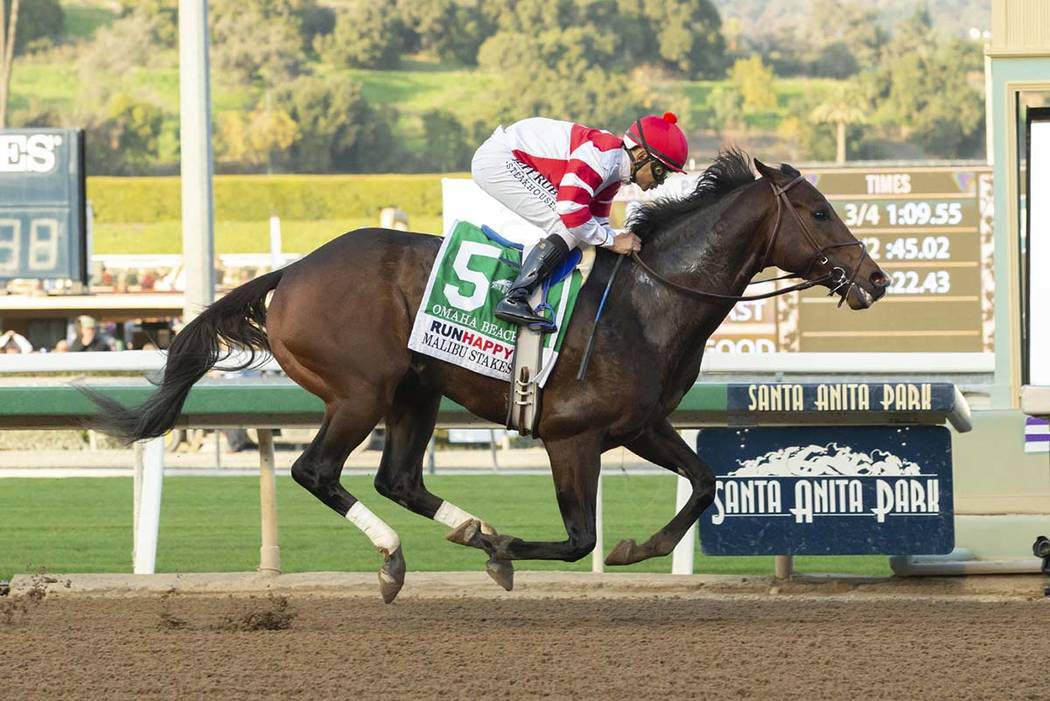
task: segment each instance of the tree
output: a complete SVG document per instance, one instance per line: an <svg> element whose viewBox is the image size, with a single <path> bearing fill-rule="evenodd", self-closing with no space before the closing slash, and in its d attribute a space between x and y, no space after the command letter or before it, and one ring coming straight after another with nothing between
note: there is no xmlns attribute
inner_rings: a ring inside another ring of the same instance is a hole
<svg viewBox="0 0 1050 701"><path fill-rule="evenodd" d="M743 117L743 100L738 90L731 85L718 85L708 95L706 102L706 107L710 115L709 126L717 131L722 132L735 129L744 124Z"/></svg>
<svg viewBox="0 0 1050 701"><path fill-rule="evenodd" d="M720 77L725 69L725 42L721 32L721 18L711 0L643 0L643 13L652 26L660 57L665 64L680 71L684 76L692 78L709 78Z"/></svg>
<svg viewBox="0 0 1050 701"><path fill-rule="evenodd" d="M291 0L259 0L247 4L239 0L213 0L210 4L211 56L216 73L229 82L261 82L275 84L286 81L300 72L304 59L301 17L294 11L295 7Z"/></svg>
<svg viewBox="0 0 1050 701"><path fill-rule="evenodd" d="M396 0L405 33L404 39L407 50L428 52L443 61L451 61L466 65L476 65L479 48L485 39L496 30L495 18L500 12L500 8L490 8L488 3L478 0Z"/></svg>
<svg viewBox="0 0 1050 701"><path fill-rule="evenodd" d="M723 75L726 65L726 45L721 30L721 16L711 0L633 0L620 3L621 19L619 28L625 39L626 51L629 61L658 63L687 78L718 78Z"/></svg>
<svg viewBox="0 0 1050 701"><path fill-rule="evenodd" d="M288 150L285 165L300 172L321 172L342 171L375 172L391 166L400 166L399 159L403 157L393 137L390 127L393 115L385 114L371 106L363 96L361 86L345 76L323 78L312 76L303 76L276 89L274 104L284 110L299 127L300 136Z"/></svg>
<svg viewBox="0 0 1050 701"><path fill-rule="evenodd" d="M404 46L404 27L393 0L381 2L355 2L347 10L337 14L334 32L326 36L319 37L315 43L318 52L325 61L333 65L377 69L389 69L398 67Z"/></svg>
<svg viewBox="0 0 1050 701"><path fill-rule="evenodd" d="M11 128L56 127L62 126L65 121L53 104L34 97L30 97L26 106L18 110L14 110L10 113L7 126Z"/></svg>
<svg viewBox="0 0 1050 701"><path fill-rule="evenodd" d="M756 113L775 109L777 105L777 99L774 87L774 75L771 69L765 66L760 56L754 55L746 59L739 59L733 64L729 75L730 81L742 98L742 108L745 113Z"/></svg>
<svg viewBox="0 0 1050 701"><path fill-rule="evenodd" d="M268 164L282 156L301 135L298 126L286 110L257 108L250 113L227 111L218 114L216 134L216 155L219 160L231 163L256 166Z"/></svg>
<svg viewBox="0 0 1050 701"><path fill-rule="evenodd" d="M6 128L11 74L13 66L17 24L19 11L19 0L11 0L11 5L9 21L5 23L5 3L0 3L0 128Z"/></svg>
<svg viewBox="0 0 1050 701"><path fill-rule="evenodd" d="M846 138L847 126L854 124L861 124L866 121L868 111L866 101L855 85L845 83L841 83L834 86L819 105L813 109L810 116L815 122L834 125L836 129L836 163L842 164L846 162Z"/></svg>
<svg viewBox="0 0 1050 701"><path fill-rule="evenodd" d="M87 121L86 154L89 173L96 174L128 175L148 172L155 165L163 122L163 111L154 104L136 99L124 93L116 93L102 115L92 115Z"/></svg>
<svg viewBox="0 0 1050 701"><path fill-rule="evenodd" d="M468 142L466 129L452 113L440 110L433 110L422 115L425 141L422 152L424 169L442 172L468 170L473 151L472 144Z"/></svg>
<svg viewBox="0 0 1050 701"><path fill-rule="evenodd" d="M495 25L497 30L502 32L529 33L533 32L539 27L547 29L564 29L589 23L585 17L581 17L579 11L583 3L572 0L491 0L485 4L488 13Z"/></svg>
<svg viewBox="0 0 1050 701"><path fill-rule="evenodd" d="M336 12L334 8L318 6L314 0L307 0L298 11L301 20L300 31L304 44L304 48L311 49L316 45L317 40L333 32L336 25Z"/></svg>
<svg viewBox="0 0 1050 701"><path fill-rule="evenodd" d="M16 37L14 48L16 56L31 50L34 43L58 38L62 35L64 28L64 16L59 0L32 0L27 3L21 3L17 16ZM10 10L12 6L12 0L3 0L4 9Z"/></svg>
<svg viewBox="0 0 1050 701"><path fill-rule="evenodd" d="M934 155L947 158L955 158L979 155L983 148L984 111L981 45L958 39L943 40L934 33L928 12L919 11L900 26L884 53L882 68L871 76L879 108L877 118L883 125L896 129L899 135Z"/></svg>
<svg viewBox="0 0 1050 701"><path fill-rule="evenodd" d="M844 42L835 42L824 45L816 56L809 62L808 71L809 75L816 77L822 77L838 79L846 79L856 74L859 70L858 61L850 47Z"/></svg>
<svg viewBox="0 0 1050 701"><path fill-rule="evenodd" d="M167 31L167 19L164 15L152 14L143 11L131 13L121 17L106 27L97 30L89 44L78 53L77 64L84 82L97 81L100 74L108 73L122 75L136 68L148 68L166 66L174 59L173 54L157 50L165 42L163 38Z"/></svg>
<svg viewBox="0 0 1050 701"><path fill-rule="evenodd" d="M807 55L809 75L839 78L847 78L862 70L870 70L877 67L881 50L887 41L887 34L881 25L878 11L865 4L861 4L851 0L815 0L808 4L809 10L806 22L801 28L797 40L802 45L812 45Z"/></svg>
<svg viewBox="0 0 1050 701"><path fill-rule="evenodd" d="M178 39L178 0L122 0L122 17L137 15L147 21L151 28L151 43L155 43L166 48L176 48Z"/></svg>
<svg viewBox="0 0 1050 701"><path fill-rule="evenodd" d="M315 37L331 32L334 26L334 11L329 7L319 6L316 0L252 0L248 2L241 0L209 0L209 23L249 6L256 14L269 18L288 19L294 23L300 37L302 50L308 51L312 48ZM177 45L178 33L178 0L121 0L123 16L140 14L157 22L158 30L157 40L166 48L173 48ZM248 23L255 18L246 14L244 32L256 40L265 35L265 30L259 35L259 28ZM213 44L213 51L220 49Z"/></svg>
<svg viewBox="0 0 1050 701"><path fill-rule="evenodd" d="M530 35L505 32L497 33L483 44L478 55L480 67L501 76L484 115L492 124L540 115L560 119L579 121L611 130L625 127L644 110L648 96L642 86L603 68L612 62L616 44L584 28L563 30L552 29Z"/></svg>

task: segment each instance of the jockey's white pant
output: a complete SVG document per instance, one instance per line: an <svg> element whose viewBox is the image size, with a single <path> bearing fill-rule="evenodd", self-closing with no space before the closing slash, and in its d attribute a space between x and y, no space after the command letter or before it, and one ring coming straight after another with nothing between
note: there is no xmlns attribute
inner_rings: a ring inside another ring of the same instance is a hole
<svg viewBox="0 0 1050 701"><path fill-rule="evenodd" d="M561 237L571 250L579 244L568 230L556 212L556 188L542 175L527 165L516 159L502 127L498 127L493 133L477 150L472 160L471 169L473 179L481 189L519 216L543 231L534 241L523 241L520 236L513 237L529 249L542 237L555 234Z"/></svg>

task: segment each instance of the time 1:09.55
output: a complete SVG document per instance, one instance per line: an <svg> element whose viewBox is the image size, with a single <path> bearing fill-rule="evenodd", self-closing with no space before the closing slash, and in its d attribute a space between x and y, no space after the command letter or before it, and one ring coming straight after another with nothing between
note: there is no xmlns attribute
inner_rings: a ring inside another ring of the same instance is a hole
<svg viewBox="0 0 1050 701"><path fill-rule="evenodd" d="M962 202L940 202L933 204L923 201L899 203L851 202L843 204L842 218L848 227L879 226L884 222L882 208L885 208L885 222L890 226L953 226L961 224L963 217Z"/></svg>

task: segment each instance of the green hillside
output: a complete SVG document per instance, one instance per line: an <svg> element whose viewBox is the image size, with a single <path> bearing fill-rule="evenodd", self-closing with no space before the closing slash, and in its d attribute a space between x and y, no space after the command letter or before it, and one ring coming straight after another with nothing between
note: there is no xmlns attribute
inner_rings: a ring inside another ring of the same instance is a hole
<svg viewBox="0 0 1050 701"><path fill-rule="evenodd" d="M319 74L323 77L345 76L359 83L367 101L396 109L395 135L412 147L420 146L424 138L421 116L432 110L447 111L466 124L478 121L477 107L500 77L480 71L438 65L422 60L410 59L403 70L326 69ZM62 121L65 126L77 126L77 100L82 88L76 68L68 62L56 62L46 55L20 60L12 77L11 110L47 110L70 117ZM706 123L708 99L714 89L731 87L728 80L702 80L692 81L667 79L652 86L660 102L653 105L653 110L661 110L663 105L681 112L684 126L695 139L712 130ZM101 76L112 90L147 97L162 109L173 130L177 127L179 81L177 68L138 68L121 75ZM771 87L776 96L776 108L746 115L745 123L757 129L774 129L794 104L804 97L822 94L839 81L816 78L789 78L779 80ZM212 105L215 112L246 110L259 98L258 91L249 86L230 86L216 80L212 86ZM627 124L600 125L613 130L625 129Z"/></svg>
<svg viewBox="0 0 1050 701"><path fill-rule="evenodd" d="M897 0L817 0L803 7L787 2L684 0L638 4L601 0L564 0L555 13L546 3L492 3L481 0L415 0L410 3L367 3L362 0L269 0L265 3L210 0L209 9L213 146L217 173L429 173L466 171L474 150L496 125L535 115L573 120L622 132L639 114L674 111L700 164L728 143L746 147L766 159L809 162L833 159L974 158L984 150L981 43L945 30L940 18L949 11L966 23L988 0L941 0L929 4L930 13L910 12ZM87 129L88 172L94 175L170 175L178 172L179 114L176 0L36 0L28 9L11 80L9 126L75 126Z"/></svg>

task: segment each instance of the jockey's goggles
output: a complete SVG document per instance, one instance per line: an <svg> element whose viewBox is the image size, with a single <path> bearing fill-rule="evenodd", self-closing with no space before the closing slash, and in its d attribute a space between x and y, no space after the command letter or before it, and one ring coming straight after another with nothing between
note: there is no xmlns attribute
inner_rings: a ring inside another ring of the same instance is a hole
<svg viewBox="0 0 1050 701"><path fill-rule="evenodd" d="M666 180L671 170L656 157L646 150L646 156L635 161L632 161L630 178L632 182L637 182L637 173L648 164L651 164L651 174L656 185L662 185Z"/></svg>
<svg viewBox="0 0 1050 701"><path fill-rule="evenodd" d="M669 171L667 167L659 161L654 158L650 158L649 161L651 164L651 173L656 184L661 186L669 175Z"/></svg>

